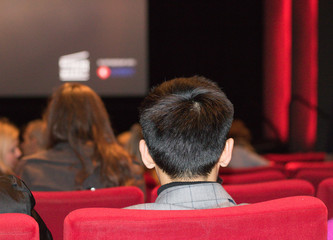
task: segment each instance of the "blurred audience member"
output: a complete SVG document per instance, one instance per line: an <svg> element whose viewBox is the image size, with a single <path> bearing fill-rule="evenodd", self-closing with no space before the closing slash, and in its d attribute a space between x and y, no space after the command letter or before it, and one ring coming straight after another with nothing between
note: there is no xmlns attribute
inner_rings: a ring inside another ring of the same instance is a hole
<svg viewBox="0 0 333 240"><path fill-rule="evenodd" d="M56 191L86 189L131 185L135 185L144 189L144 182L140 164L136 164L130 156L117 142L109 120L108 114L100 97L89 87L81 84L73 83L65 83L56 90L53 95L46 110L44 117L46 122L46 143L47 151L43 151L26 157L21 160L17 170L18 173L32 191Z"/></svg>
<svg viewBox="0 0 333 240"><path fill-rule="evenodd" d="M132 125L128 135L128 138L126 142L124 142L124 146L127 151L132 155L134 156L142 163L141 157L139 149L139 143L141 139L143 139L142 131L141 126L137 123ZM124 136L123 134L119 136Z"/></svg>
<svg viewBox="0 0 333 240"><path fill-rule="evenodd" d="M22 150L24 156L30 155L40 151L45 150L46 147L45 142L45 124L43 120L39 119L37 119L29 122L24 130L23 135L23 141L21 145Z"/></svg>
<svg viewBox="0 0 333 240"><path fill-rule="evenodd" d="M19 148L19 131L17 127L11 123L6 119L0 119L0 173L3 174L14 174L14 169L18 161L18 159L21 155L21 151Z"/></svg>
<svg viewBox="0 0 333 240"><path fill-rule="evenodd" d="M239 120L234 120L230 130L228 136L229 137L234 139L234 146L232 154L232 158L229 164L228 168L242 168L253 167L264 166L269 165L269 161L257 154L255 150L251 144L251 134L249 130L246 126L243 121Z"/></svg>
<svg viewBox="0 0 333 240"><path fill-rule="evenodd" d="M0 213L19 213L26 214L33 217L37 222L39 226L39 232L40 238L38 239L45 240L51 240L53 239L51 234L44 222L39 215L34 209L35 204L35 200L31 192L28 187L24 183L24 182L17 178L11 175L7 175L5 176L0 176L0 197L1 201L0 208Z"/></svg>
<svg viewBox="0 0 333 240"><path fill-rule="evenodd" d="M126 142L125 141L123 142L124 146L125 149L133 156L135 156L138 161L142 164L145 171L149 175L145 174L145 180L148 181L155 186L159 184L159 182L155 169L149 169L145 167L142 161L140 152L139 147L139 143L143 138L142 128L141 127L139 123L134 123L131 127L130 131L122 133L123 134L119 135L117 139L119 139L119 136L121 136L122 140L126 140L122 137L128 135L128 138Z"/></svg>
<svg viewBox="0 0 333 240"><path fill-rule="evenodd" d="M131 136L131 132L130 131L127 131L123 132L117 136L117 140L120 145L124 147L125 147L125 146L128 142Z"/></svg>

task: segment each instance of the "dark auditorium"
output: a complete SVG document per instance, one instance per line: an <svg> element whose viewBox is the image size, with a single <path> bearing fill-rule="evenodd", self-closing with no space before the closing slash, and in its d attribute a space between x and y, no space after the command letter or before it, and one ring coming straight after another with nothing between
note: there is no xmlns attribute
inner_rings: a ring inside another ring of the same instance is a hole
<svg viewBox="0 0 333 240"><path fill-rule="evenodd" d="M0 8L0 240L143 240L180 239L203 240L209 239L266 240L333 240L333 79L333 14L333 2L324 0L244 0L240 1L218 0L111 0L89 1L74 0L34 1L1 0Z"/></svg>

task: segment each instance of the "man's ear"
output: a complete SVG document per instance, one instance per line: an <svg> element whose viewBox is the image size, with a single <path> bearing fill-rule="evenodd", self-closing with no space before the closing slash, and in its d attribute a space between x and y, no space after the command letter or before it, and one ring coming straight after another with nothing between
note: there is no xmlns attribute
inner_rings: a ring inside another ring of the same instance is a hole
<svg viewBox="0 0 333 240"><path fill-rule="evenodd" d="M149 169L153 169L155 167L155 163L150 154L148 150L148 148L146 142L144 140L140 140L139 144L139 148L142 160L145 166Z"/></svg>
<svg viewBox="0 0 333 240"><path fill-rule="evenodd" d="M219 161L219 165L222 167L226 167L229 163L231 159L232 155L232 152L234 144L234 140L231 138L230 138L226 141L224 149L220 157Z"/></svg>

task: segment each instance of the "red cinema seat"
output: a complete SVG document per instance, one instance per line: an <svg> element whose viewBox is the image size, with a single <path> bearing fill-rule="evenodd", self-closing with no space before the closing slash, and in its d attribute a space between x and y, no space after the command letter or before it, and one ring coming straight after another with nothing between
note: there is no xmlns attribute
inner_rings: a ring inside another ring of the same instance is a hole
<svg viewBox="0 0 333 240"><path fill-rule="evenodd" d="M117 187L101 189L98 189L94 191L87 190L81 191L48 192L32 192L36 200L36 204L35 208L46 224L53 236L54 240L59 240L63 239L63 222L67 214L74 210L81 208L94 207L105 207L122 208L137 204L144 203L144 197L143 193L139 188L127 186L125 187Z"/></svg>
<svg viewBox="0 0 333 240"><path fill-rule="evenodd" d="M324 180L318 185L317 195L316 196L324 202L328 209L328 219L332 219L332 225L333 223L333 178L328 178ZM332 231L333 229L333 224L332 226ZM332 237L333 235L333 230L332 232Z"/></svg>
<svg viewBox="0 0 333 240"><path fill-rule="evenodd" d="M248 173L233 174L227 175L220 175L220 176L223 180L223 185L230 184L244 184L262 182L280 180L286 179L286 177L281 171L272 169L270 170L263 171Z"/></svg>
<svg viewBox="0 0 333 240"><path fill-rule="evenodd" d="M275 199L294 196L302 196L300 195L314 196L315 190L311 183L304 180L294 179L296 180L283 180L267 182L259 183L248 184L236 185L225 185L224 188L232 197L237 203L256 203Z"/></svg>
<svg viewBox="0 0 333 240"><path fill-rule="evenodd" d="M138 210L103 208L99 209L93 208L75 210L66 217L64 224L64 240L77 240L86 239L102 240L110 239L137 240L186 239L196 240L201 239L233 239L242 240L248 239L265 240L269 239L282 240L295 239L310 240L326 240L327 236L327 210L322 201L317 198L306 196L297 196L253 204L225 208L198 210Z"/></svg>
<svg viewBox="0 0 333 240"><path fill-rule="evenodd" d="M284 165L290 162L320 162L324 161L325 157L325 153L323 152L310 152L306 153L294 153L274 154L267 154L263 156L275 164L277 164Z"/></svg>
<svg viewBox="0 0 333 240"><path fill-rule="evenodd" d="M155 187L159 185L159 183L157 183L155 179L147 172L144 175L145 184L146 188L146 202L149 203L151 202L150 196L151 198L151 193Z"/></svg>
<svg viewBox="0 0 333 240"><path fill-rule="evenodd" d="M39 240L39 229L38 224L35 220L35 219L28 215L19 213L2 213L4 214L0 214L0 240Z"/></svg>
<svg viewBox="0 0 333 240"><path fill-rule="evenodd" d="M333 170L333 162L311 162L313 163L307 162L293 162L285 165L285 172L288 177L292 178L301 170L309 170L307 169L314 170Z"/></svg>
<svg viewBox="0 0 333 240"><path fill-rule="evenodd" d="M313 184L313 185L317 191L319 183L325 179L329 178L333 178L333 169L301 169L303 170L299 170L297 174L294 177L294 178L306 180Z"/></svg>
<svg viewBox="0 0 333 240"><path fill-rule="evenodd" d="M284 172L284 167L280 165L274 165L270 166L262 166L258 167L240 168L231 168L227 167L223 168L220 168L220 175L240 174L249 173L261 172L269 170L278 170L282 172Z"/></svg>
<svg viewBox="0 0 333 240"><path fill-rule="evenodd" d="M314 196L315 190L312 184L307 181L298 179L292 179L290 180L282 180L266 182L258 183L246 184L224 185L223 186L225 189L235 201L237 203L256 203L285 197L305 195L310 196ZM157 196L158 185L151 193L151 199L153 203L158 195Z"/></svg>

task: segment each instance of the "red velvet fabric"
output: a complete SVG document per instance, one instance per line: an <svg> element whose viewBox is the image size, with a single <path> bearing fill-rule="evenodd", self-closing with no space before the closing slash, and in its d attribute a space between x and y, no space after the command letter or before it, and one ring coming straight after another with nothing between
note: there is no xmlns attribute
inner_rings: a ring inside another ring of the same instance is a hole
<svg viewBox="0 0 333 240"><path fill-rule="evenodd" d="M309 152L307 153L299 153L279 154L268 154L264 155L264 157L273 162L277 164L285 164L291 162L319 162L323 161L325 157L325 153L323 152Z"/></svg>
<svg viewBox="0 0 333 240"><path fill-rule="evenodd" d="M316 196L324 202L328 209L328 219L332 219L332 240L333 238L333 178L328 178L324 180L318 185L317 195Z"/></svg>
<svg viewBox="0 0 333 240"><path fill-rule="evenodd" d="M312 184L307 181L298 179L292 179L290 180L282 180L266 182L258 183L246 184L224 185L225 190L227 191L236 202L237 204L244 203L256 203L276 199L285 197L305 195L310 196L314 196L315 190ZM157 199L157 191L160 186L157 186L151 193L151 199L153 203Z"/></svg>
<svg viewBox="0 0 333 240"><path fill-rule="evenodd" d="M292 3L293 12L292 25L293 30L292 57L292 97L289 110L290 112L290 120L289 147L294 151L307 151L315 148L317 128L317 111L316 107L318 104L318 4L318 0L293 0Z"/></svg>
<svg viewBox="0 0 333 240"><path fill-rule="evenodd" d="M309 169L329 169L333 169L333 163L331 162L291 162L285 165L285 172L287 176L291 178L295 176L300 170Z"/></svg>
<svg viewBox="0 0 333 240"><path fill-rule="evenodd" d="M17 213L2 213L4 214L0 214L0 240L39 240L39 228L37 222L30 216L25 214Z"/></svg>
<svg viewBox="0 0 333 240"><path fill-rule="evenodd" d="M248 205L216 209L196 210L140 210L95 208L81 209L71 212L66 218L64 224L64 240L94 239L96 240L105 239L127 239L134 240L149 239L153 240L170 239L235 239L240 240L245 239L268 240L266 239L284 240L291 239L314 240L326 240L327 234L327 210L325 205L317 198L306 196L297 196Z"/></svg>
<svg viewBox="0 0 333 240"><path fill-rule="evenodd" d="M333 177L333 169L302 169L304 170L299 170L297 174L296 174L294 178L303 179L308 181L314 185L316 191L318 188L319 183L325 179Z"/></svg>
<svg viewBox="0 0 333 240"><path fill-rule="evenodd" d="M223 174L219 176L223 179L223 184L244 184L261 182L279 180L286 179L286 177L281 171L271 169L273 170L268 170L264 171L249 173L239 174L235 174L225 175Z"/></svg>
<svg viewBox="0 0 333 240"><path fill-rule="evenodd" d="M263 6L263 71L263 110L265 122L264 129L264 135L266 139L279 140L284 143L288 142L289 126L289 108L291 92L291 75L292 57L291 53L292 47L292 0L262 0Z"/></svg>
<svg viewBox="0 0 333 240"><path fill-rule="evenodd" d="M269 166L256 167L244 168L220 168L220 175L238 174L251 173L260 172L270 170L278 170L282 172L284 172L284 167L280 165L273 165Z"/></svg>
<svg viewBox="0 0 333 240"><path fill-rule="evenodd" d="M151 197L151 193L156 186L158 186L159 182L158 184L155 179L149 174L151 173L146 172L144 175L145 184L146 188L146 202L148 203L152 202L150 198Z"/></svg>
<svg viewBox="0 0 333 240"><path fill-rule="evenodd" d="M93 191L88 190L82 191L50 192L32 192L36 200L36 204L35 209L43 219L53 236L54 240L58 240L63 239L63 222L67 214L76 209L91 207L106 207L121 208L145 202L144 201L144 196L142 191L136 187L116 187L112 188L100 189Z"/></svg>
<svg viewBox="0 0 333 240"><path fill-rule="evenodd" d="M302 196L300 195L314 196L315 190L311 183L304 180L294 179L296 180L284 180L267 182L259 183L248 184L236 185L225 185L224 188L232 197L237 203L256 203L275 199L293 196Z"/></svg>

